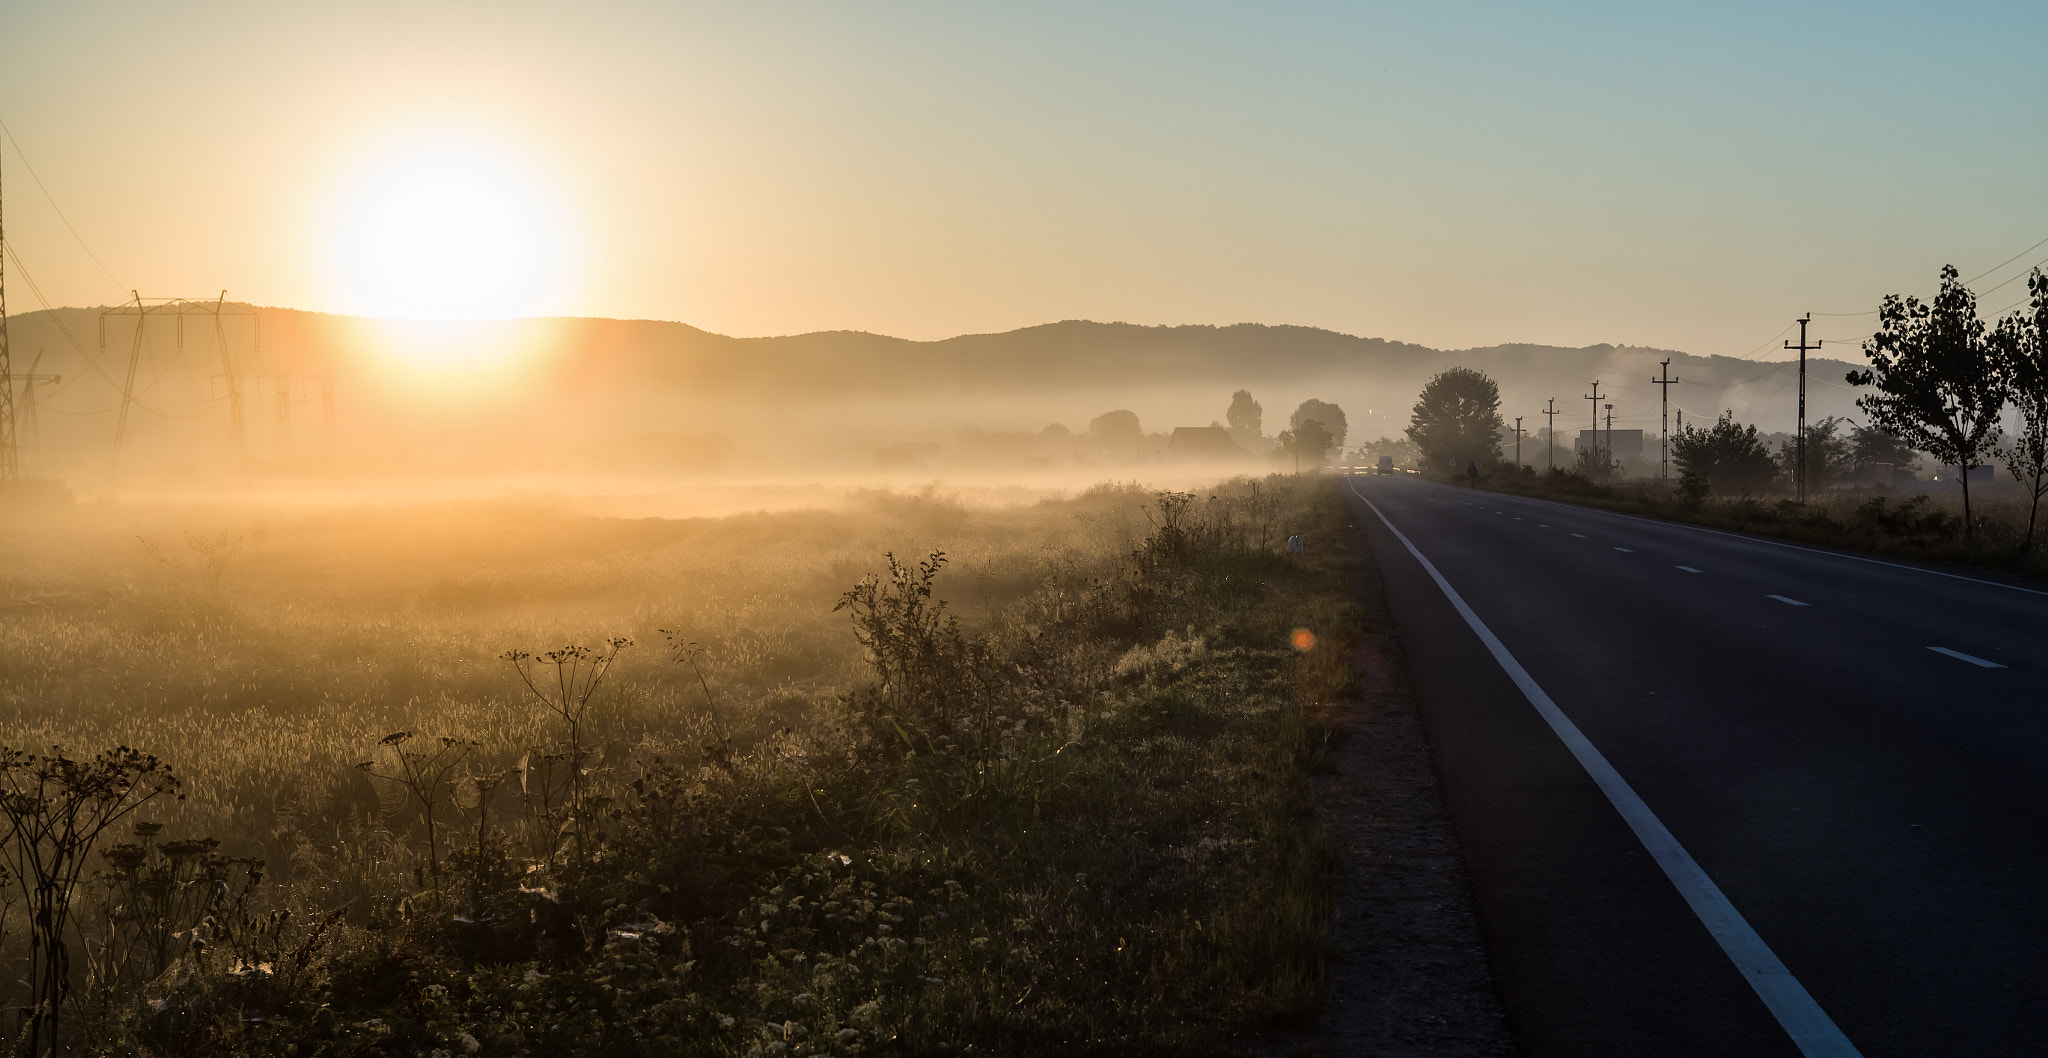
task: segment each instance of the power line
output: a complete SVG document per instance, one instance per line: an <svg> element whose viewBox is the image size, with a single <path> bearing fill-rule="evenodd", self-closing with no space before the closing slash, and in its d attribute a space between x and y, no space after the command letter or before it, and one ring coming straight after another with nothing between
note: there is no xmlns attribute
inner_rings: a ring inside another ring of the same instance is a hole
<svg viewBox="0 0 2048 1058"><path fill-rule="evenodd" d="M4 122L0 122L0 133L5 135L9 143L13 145L16 154L54 211L87 255L110 281L120 290L127 291L127 287L119 281L93 253L43 184Z"/></svg>
<svg viewBox="0 0 2048 1058"><path fill-rule="evenodd" d="M1964 281L1965 286L1975 282L1980 279L2031 253L2044 245L2048 245L2048 237L2040 241L2008 259Z"/></svg>

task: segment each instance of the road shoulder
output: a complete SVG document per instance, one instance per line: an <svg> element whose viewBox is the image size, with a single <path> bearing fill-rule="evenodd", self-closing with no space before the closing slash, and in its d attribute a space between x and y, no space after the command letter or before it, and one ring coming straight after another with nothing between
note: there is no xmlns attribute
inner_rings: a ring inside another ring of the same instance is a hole
<svg viewBox="0 0 2048 1058"><path fill-rule="evenodd" d="M1444 1058L1505 1058L1516 1053L1484 951L1460 848L1451 827L1374 557L1361 532L1338 545L1356 553L1362 625L1352 658L1358 693L1330 718L1338 732L1326 773L1314 778L1316 809L1340 870L1327 1009L1314 1025L1277 1043L1270 1053L1296 1055L1440 1056Z"/></svg>

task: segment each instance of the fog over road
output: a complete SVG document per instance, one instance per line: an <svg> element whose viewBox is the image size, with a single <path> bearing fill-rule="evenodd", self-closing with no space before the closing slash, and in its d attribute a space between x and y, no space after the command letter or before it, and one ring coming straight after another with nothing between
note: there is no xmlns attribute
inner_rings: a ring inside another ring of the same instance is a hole
<svg viewBox="0 0 2048 1058"><path fill-rule="evenodd" d="M1527 1055L1775 1055L1820 1054L1908 1055L2048 1053L2048 594L2043 584L1965 570L1923 568L1402 477L1355 476L1345 490L1376 556L1420 694L1423 714L1509 1016ZM1656 858L1617 805L1511 675L1501 651L1556 709L1683 851ZM1734 918L1735 958L1702 922L1713 894L1689 902L1666 865L1688 853ZM1740 948L1743 921L1791 977L1774 976ZM1427 561L1499 643L1491 650L1414 552ZM1768 1008L1752 980L1793 999Z"/></svg>

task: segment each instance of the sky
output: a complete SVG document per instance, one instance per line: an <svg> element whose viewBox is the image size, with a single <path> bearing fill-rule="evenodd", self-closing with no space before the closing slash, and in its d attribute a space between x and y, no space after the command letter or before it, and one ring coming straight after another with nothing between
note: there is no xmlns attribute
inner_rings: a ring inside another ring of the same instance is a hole
<svg viewBox="0 0 2048 1058"><path fill-rule="evenodd" d="M52 305L98 305L143 296L228 295L257 304L372 315L572 315L664 319L740 336L851 329L926 340L1076 318L1149 324L1300 324L1451 349L1515 342L1579 346L1605 342L1769 359L1798 313L1868 313L1887 292L1931 294L1943 263L1976 275L1987 312L2017 301L2048 237L2048 4L962 3L110 3L12 4L0 17L0 106L11 312L41 308L20 268ZM1870 316L1823 315L1814 333L1838 342L1869 333Z"/></svg>

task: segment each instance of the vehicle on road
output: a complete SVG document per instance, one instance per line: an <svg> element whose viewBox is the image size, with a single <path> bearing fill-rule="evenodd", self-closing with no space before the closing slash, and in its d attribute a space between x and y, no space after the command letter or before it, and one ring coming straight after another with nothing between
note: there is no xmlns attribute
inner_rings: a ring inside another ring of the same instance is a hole
<svg viewBox="0 0 2048 1058"><path fill-rule="evenodd" d="M1378 460L1376 470L1379 475L1391 475L1394 471L1394 459L1390 456L1381 456Z"/></svg>

